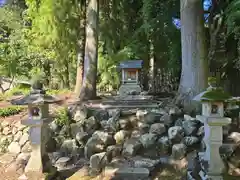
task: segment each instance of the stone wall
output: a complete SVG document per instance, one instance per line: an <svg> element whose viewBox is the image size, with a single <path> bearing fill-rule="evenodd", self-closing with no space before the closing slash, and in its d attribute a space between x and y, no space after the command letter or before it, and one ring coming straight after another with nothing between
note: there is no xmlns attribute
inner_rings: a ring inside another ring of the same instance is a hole
<svg viewBox="0 0 240 180"><path fill-rule="evenodd" d="M204 134L203 124L198 120L189 116L184 114L181 109L174 107L170 107L150 109L126 109L94 110L79 106L73 111L69 108L69 115L73 119L67 124L63 125L59 125L54 121L49 125L51 132L51 137L48 141L46 147L48 158L58 171L58 177L67 178L69 175L67 171L71 172L85 165L89 167L89 174L95 175L101 172L110 171L116 176L124 177L126 175L132 179L135 177L146 179L150 178L154 172L162 168L164 164L170 165L182 172L182 176L186 176L186 172L189 168L196 170L190 172L192 177L197 179L201 170L198 163L196 153L192 152L200 151L204 149L204 145L202 141ZM29 141L28 128L22 125L20 121L16 122L2 121L0 130L1 134L0 143L0 149L3 154L0 159L0 163L7 165L6 171L24 170L30 156L31 148ZM240 134L235 132L230 135L228 139L231 140L231 145L223 145L219 151L226 165L227 170L232 174L239 175L240 163L240 145Z"/></svg>

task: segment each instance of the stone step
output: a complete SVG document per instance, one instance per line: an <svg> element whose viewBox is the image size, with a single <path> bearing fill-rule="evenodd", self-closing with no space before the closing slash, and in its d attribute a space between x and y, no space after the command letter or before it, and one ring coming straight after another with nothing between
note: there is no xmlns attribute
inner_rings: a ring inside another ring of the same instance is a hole
<svg viewBox="0 0 240 180"><path fill-rule="evenodd" d="M147 180L149 178L150 174L149 170L146 168L132 168L128 167L124 168L125 167L121 168L106 167L104 171L104 175L108 177L109 176L114 177L116 179L122 179L126 178L130 180Z"/></svg>
<svg viewBox="0 0 240 180"><path fill-rule="evenodd" d="M156 104L152 104L146 105L142 104L144 105L102 105L102 103L99 107L102 109L107 109L122 108L155 108L160 107Z"/></svg>
<svg viewBox="0 0 240 180"><path fill-rule="evenodd" d="M122 104L133 105L138 105L147 104L145 105L150 104L156 104L160 103L159 101L147 100L114 100L116 101L112 100L114 101L107 100L109 101L104 101L100 104L109 105L118 105Z"/></svg>

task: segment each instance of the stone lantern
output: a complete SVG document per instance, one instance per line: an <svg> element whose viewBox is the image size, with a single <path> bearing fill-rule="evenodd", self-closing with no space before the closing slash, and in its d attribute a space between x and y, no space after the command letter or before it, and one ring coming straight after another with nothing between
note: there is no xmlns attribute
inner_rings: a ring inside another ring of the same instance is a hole
<svg viewBox="0 0 240 180"><path fill-rule="evenodd" d="M28 107L28 119L22 120L21 122L22 124L30 127L29 132L29 136L32 149L31 156L25 169L25 172L38 172L42 173L44 170L44 164L47 162L43 162L42 158L45 154L45 146L47 141L49 137L49 132L48 123L52 122L49 116L49 104L57 103L61 102L61 101L51 96L46 94L45 90L43 89L43 85L38 81L36 81L36 82L32 84L32 89L29 95L27 95L19 99L12 100L11 103L15 105L27 105Z"/></svg>
<svg viewBox="0 0 240 180"><path fill-rule="evenodd" d="M207 171L207 175L213 180L218 180L222 178L221 176L224 165L221 159L219 152L219 148L222 144L223 136L223 127L231 123L231 119L224 116L224 102L230 98L230 95L224 92L221 88L217 87L212 77L211 82L209 82L209 86L206 91L203 92L196 96L193 100L202 102L202 115L198 115L197 118L204 123L204 129L205 135L203 140L206 146L205 153L199 154L201 159L205 162L207 162L208 167Z"/></svg>

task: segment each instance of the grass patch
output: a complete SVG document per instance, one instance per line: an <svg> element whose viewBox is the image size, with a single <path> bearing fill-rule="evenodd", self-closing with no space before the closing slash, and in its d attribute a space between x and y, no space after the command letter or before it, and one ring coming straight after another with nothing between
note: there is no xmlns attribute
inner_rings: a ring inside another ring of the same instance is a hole
<svg viewBox="0 0 240 180"><path fill-rule="evenodd" d="M11 116L17 114L18 114L24 110L26 108L19 106L8 106L10 107L5 107L0 109L0 117L6 117Z"/></svg>

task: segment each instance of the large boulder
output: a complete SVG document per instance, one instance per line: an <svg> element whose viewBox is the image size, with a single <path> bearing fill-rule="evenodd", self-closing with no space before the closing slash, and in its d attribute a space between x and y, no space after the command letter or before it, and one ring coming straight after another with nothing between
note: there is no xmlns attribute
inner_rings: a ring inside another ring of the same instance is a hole
<svg viewBox="0 0 240 180"><path fill-rule="evenodd" d="M109 115L108 111L104 110L97 110L93 112L93 116L99 121L108 120L110 116Z"/></svg>
<svg viewBox="0 0 240 180"><path fill-rule="evenodd" d="M132 127L132 125L129 119L125 118L124 119L123 118L119 119L119 123L118 121L119 125L119 128L125 130L130 130Z"/></svg>
<svg viewBox="0 0 240 180"><path fill-rule="evenodd" d="M201 139L197 137L193 136L188 136L184 137L182 141L183 143L184 144L185 144L188 149L188 151L196 150L197 148L197 150L200 149L201 145Z"/></svg>
<svg viewBox="0 0 240 180"><path fill-rule="evenodd" d="M222 145L221 145L219 149L219 153L223 161L226 162L231 158L229 157L232 157L234 153L237 148L237 146L233 144L224 144Z"/></svg>
<svg viewBox="0 0 240 180"><path fill-rule="evenodd" d="M149 124L152 124L156 122L160 122L159 121L162 115L157 113L146 111L148 110L138 110L136 113L136 115L139 121L142 122Z"/></svg>
<svg viewBox="0 0 240 180"><path fill-rule="evenodd" d="M230 163L236 168L240 168L240 146L237 146L232 155L231 157L230 155L229 162Z"/></svg>
<svg viewBox="0 0 240 180"><path fill-rule="evenodd" d="M106 150L106 152L110 155L111 155L112 158L119 157L121 156L122 152L122 146L120 145L111 145L113 146L108 146Z"/></svg>
<svg viewBox="0 0 240 180"><path fill-rule="evenodd" d="M179 118L175 121L174 126L181 126L182 128L184 120L183 118Z"/></svg>
<svg viewBox="0 0 240 180"><path fill-rule="evenodd" d="M134 163L134 167L137 168L146 168L150 170L148 171L152 171L160 164L160 160L155 160L147 158L145 158L137 156L138 157L135 157L132 159Z"/></svg>
<svg viewBox="0 0 240 180"><path fill-rule="evenodd" d="M77 134L77 133L85 131L83 129L83 121L78 121L80 122L70 124L71 134L72 137L75 138Z"/></svg>
<svg viewBox="0 0 240 180"><path fill-rule="evenodd" d="M141 134L144 134L149 132L150 126L150 125L143 122L138 122L138 128Z"/></svg>
<svg viewBox="0 0 240 180"><path fill-rule="evenodd" d="M197 133L199 128L203 125L200 121L196 120L186 120L188 121L184 121L182 125L184 132L186 136L196 136Z"/></svg>
<svg viewBox="0 0 240 180"><path fill-rule="evenodd" d="M89 158L88 159L94 154L99 153L104 151L105 147L105 146L104 142L100 139L95 137L91 137L87 142L84 148L84 152L85 158Z"/></svg>
<svg viewBox="0 0 240 180"><path fill-rule="evenodd" d="M90 168L93 168L91 169L97 172L101 171L107 164L107 163L111 161L111 158L107 156L107 153L105 152L101 152L103 153L98 153L91 156L90 161Z"/></svg>
<svg viewBox="0 0 240 180"><path fill-rule="evenodd" d="M145 149L151 148L152 147L156 145L156 143L158 136L156 134L148 133L147 134L143 134L140 138L139 140L142 144Z"/></svg>
<svg viewBox="0 0 240 180"><path fill-rule="evenodd" d="M93 116L89 117L86 121L85 119L84 127L84 131L90 133L88 134L92 134L96 131L95 130L99 129L101 125L100 124L98 120L97 122L97 119Z"/></svg>
<svg viewBox="0 0 240 180"><path fill-rule="evenodd" d="M152 124L150 128L149 133L155 134L159 136L163 135L166 131L165 125L161 123L154 123L156 124Z"/></svg>
<svg viewBox="0 0 240 180"><path fill-rule="evenodd" d="M76 136L75 137L76 140L79 144L80 145L82 146L86 144L87 140L90 138L88 133L84 132L77 132Z"/></svg>
<svg viewBox="0 0 240 180"><path fill-rule="evenodd" d="M139 121L144 121L145 116L149 115L148 114L148 111L146 110L138 110L136 113L136 117L137 117Z"/></svg>
<svg viewBox="0 0 240 180"><path fill-rule="evenodd" d="M61 146L60 151L63 155L67 156L69 155L73 155L73 156L78 154L82 154L83 153L83 149L82 149L79 147L74 139L66 139L68 140L64 140L63 144Z"/></svg>
<svg viewBox="0 0 240 180"><path fill-rule="evenodd" d="M88 110L86 106L77 106L75 109L75 111L73 116L73 120L77 122L82 121L83 121L87 118L88 114Z"/></svg>
<svg viewBox="0 0 240 180"><path fill-rule="evenodd" d="M172 146L170 141L168 137L166 136L162 136L164 137L159 138L157 142L157 143L159 154L163 154L165 155L169 153L171 149Z"/></svg>
<svg viewBox="0 0 240 180"><path fill-rule="evenodd" d="M114 138L117 144L123 144L126 140L127 139L131 137L131 132L129 131L123 130L121 130L117 132L114 136Z"/></svg>
<svg viewBox="0 0 240 180"><path fill-rule="evenodd" d="M173 124L174 120L171 115L167 114L164 114L160 119L160 123L162 123L166 125L168 127L169 127Z"/></svg>
<svg viewBox="0 0 240 180"><path fill-rule="evenodd" d="M240 144L240 133L238 132L233 132L228 136L228 140L235 144Z"/></svg>
<svg viewBox="0 0 240 180"><path fill-rule="evenodd" d="M123 146L123 152L122 152L124 156L134 156L142 149L142 145L140 141L136 138L131 138L127 140L126 140Z"/></svg>
<svg viewBox="0 0 240 180"><path fill-rule="evenodd" d="M102 141L105 146L114 145L116 143L112 135L108 134L107 132L99 131L95 131L92 136L92 138L98 139Z"/></svg>
<svg viewBox="0 0 240 180"><path fill-rule="evenodd" d="M181 143L179 144L174 144L172 147L172 157L175 159L179 160L184 158L184 156L185 158L187 153L187 149L186 145L185 145Z"/></svg>
<svg viewBox="0 0 240 180"><path fill-rule="evenodd" d="M172 126L174 127L170 127L168 130L168 136L172 143L180 143L182 140L184 136L184 131L182 127L178 126Z"/></svg>
<svg viewBox="0 0 240 180"><path fill-rule="evenodd" d="M12 142L8 147L8 151L11 153L15 154L19 154L21 151L21 147L18 142Z"/></svg>
<svg viewBox="0 0 240 180"><path fill-rule="evenodd" d="M111 112L111 114L112 115L107 121L107 125L110 127L108 128L116 132L117 131L119 130L119 124L118 122L120 117L121 111L120 109L117 109Z"/></svg>

